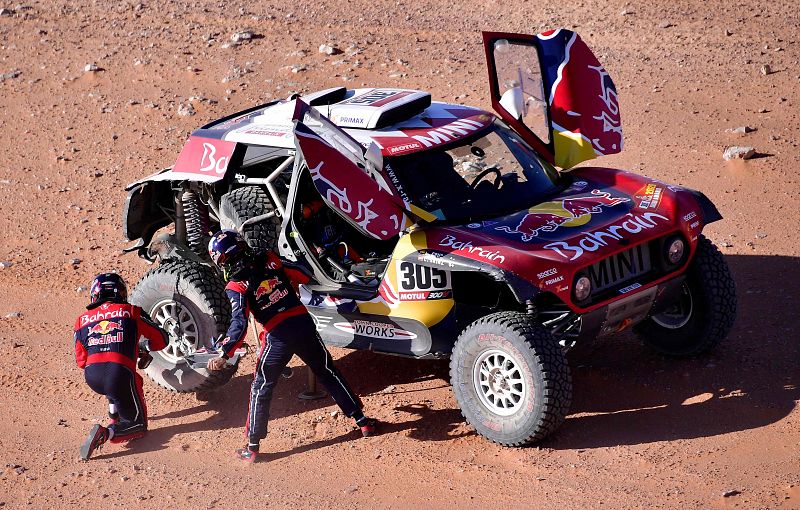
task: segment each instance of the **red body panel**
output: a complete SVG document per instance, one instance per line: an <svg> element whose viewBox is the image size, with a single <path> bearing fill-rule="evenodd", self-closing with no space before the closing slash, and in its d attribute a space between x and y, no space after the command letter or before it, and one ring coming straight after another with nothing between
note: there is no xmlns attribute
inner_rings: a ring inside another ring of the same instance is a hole
<svg viewBox="0 0 800 510"><path fill-rule="evenodd" d="M570 293L574 276L580 270L598 261L642 243L676 232L681 232L689 242L692 255L703 225L700 206L691 194L679 188L628 172L602 168L585 168L571 172L575 183L551 200L516 213L463 226L432 227L425 230L429 249L452 253L496 266L530 282L541 290L555 294L575 311L581 313L608 303L613 299L584 308L574 305ZM684 268L648 284L643 289L673 277Z"/></svg>

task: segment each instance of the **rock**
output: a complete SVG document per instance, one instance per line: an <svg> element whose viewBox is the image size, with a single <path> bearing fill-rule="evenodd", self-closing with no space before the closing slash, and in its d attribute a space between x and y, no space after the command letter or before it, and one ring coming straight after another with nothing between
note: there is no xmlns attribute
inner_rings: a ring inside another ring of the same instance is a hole
<svg viewBox="0 0 800 510"><path fill-rule="evenodd" d="M735 490L730 490L723 492L722 496L727 498L728 497L735 496L740 494L742 493L738 490L733 489Z"/></svg>
<svg viewBox="0 0 800 510"><path fill-rule="evenodd" d="M769 110L765 108L762 108L758 110L758 113L762 114L767 113L769 113Z"/></svg>
<svg viewBox="0 0 800 510"><path fill-rule="evenodd" d="M11 267L13 264L12 262L8 261L4 261L0 262L0 269L3 269Z"/></svg>
<svg viewBox="0 0 800 510"><path fill-rule="evenodd" d="M104 69L94 63L88 63L84 68L84 72L97 72L104 71Z"/></svg>
<svg viewBox="0 0 800 510"><path fill-rule="evenodd" d="M727 28L724 29L724 34L725 36L729 36L733 35L733 32Z"/></svg>
<svg viewBox="0 0 800 510"><path fill-rule="evenodd" d="M20 318L23 316L22 312L18 311L13 311L15 312L11 312L5 315L6 318Z"/></svg>
<svg viewBox="0 0 800 510"><path fill-rule="evenodd" d="M666 29L666 28L670 28L674 26L671 22L665 20L660 23L659 24L659 28Z"/></svg>
<svg viewBox="0 0 800 510"><path fill-rule="evenodd" d="M718 244L722 247L729 248L734 246L732 244L725 241L723 241Z"/></svg>
<svg viewBox="0 0 800 510"><path fill-rule="evenodd" d="M0 74L0 82L2 82L9 79L13 79L21 75L21 71L19 70L13 70L11 71L6 73Z"/></svg>
<svg viewBox="0 0 800 510"><path fill-rule="evenodd" d="M726 161L733 159L749 159L756 155L756 150L752 147L732 146L725 149L723 153L723 159Z"/></svg>
<svg viewBox="0 0 800 510"><path fill-rule="evenodd" d="M238 45L251 40L257 37L255 33L249 30L244 30L235 33L231 35L231 42Z"/></svg>
<svg viewBox="0 0 800 510"><path fill-rule="evenodd" d="M338 415L340 413L336 410L335 410L330 413L330 415L331 417L336 418Z"/></svg>
<svg viewBox="0 0 800 510"><path fill-rule="evenodd" d="M757 131L757 128L755 128L748 126L738 126L740 127L726 129L728 130L725 131L730 132L736 134L745 134Z"/></svg>
<svg viewBox="0 0 800 510"><path fill-rule="evenodd" d="M761 74L766 76L767 75L771 74L772 72L771 66L768 64L763 64L760 70Z"/></svg>
<svg viewBox="0 0 800 510"><path fill-rule="evenodd" d="M330 56L332 55L336 55L342 53L342 50L335 46L325 44L321 44L319 48L319 53L322 53Z"/></svg>
<svg viewBox="0 0 800 510"><path fill-rule="evenodd" d="M5 8L0 8L0 16L11 16L15 13L14 12L12 9Z"/></svg>
<svg viewBox="0 0 800 510"><path fill-rule="evenodd" d="M180 104L177 111L178 115L183 116L192 116L196 114L194 107L189 102L184 104Z"/></svg>
<svg viewBox="0 0 800 510"><path fill-rule="evenodd" d="M78 294L86 292L88 289L88 287L84 285L81 285L76 288L76 291Z"/></svg>
<svg viewBox="0 0 800 510"><path fill-rule="evenodd" d="M290 66L290 71L293 73L297 73L302 72L307 70L307 66L300 64L295 64Z"/></svg>
<svg viewBox="0 0 800 510"><path fill-rule="evenodd" d="M620 13L621 16L625 16L634 14L634 11L630 9L623 9Z"/></svg>
<svg viewBox="0 0 800 510"><path fill-rule="evenodd" d="M395 392L396 388L394 385L390 385L382 390L382 393L386 394L390 394Z"/></svg>
<svg viewBox="0 0 800 510"><path fill-rule="evenodd" d="M343 491L348 494L352 494L358 491L358 486L349 486Z"/></svg>
<svg viewBox="0 0 800 510"><path fill-rule="evenodd" d="M83 261L79 258L74 258L70 259L70 264L75 265L77 265L81 263Z"/></svg>
<svg viewBox="0 0 800 510"><path fill-rule="evenodd" d="M756 234L756 238L761 239L767 238L768 234L763 232L759 232L757 233Z"/></svg>

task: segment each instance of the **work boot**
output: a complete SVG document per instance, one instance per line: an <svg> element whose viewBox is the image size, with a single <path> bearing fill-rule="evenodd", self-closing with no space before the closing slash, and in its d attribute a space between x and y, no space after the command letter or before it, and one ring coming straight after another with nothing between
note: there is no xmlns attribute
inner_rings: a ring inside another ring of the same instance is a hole
<svg viewBox="0 0 800 510"><path fill-rule="evenodd" d="M235 450L235 457L240 460L246 462L250 464L255 463L258 456L258 451L251 450L248 446Z"/></svg>
<svg viewBox="0 0 800 510"><path fill-rule="evenodd" d="M378 421L372 418L366 418L366 416L363 420L359 420L357 424L360 428L363 437L369 437L377 435Z"/></svg>
<svg viewBox="0 0 800 510"><path fill-rule="evenodd" d="M100 448L109 438L109 429L96 423L91 430L88 437L81 447L80 450L80 458L85 461L89 459L94 451Z"/></svg>

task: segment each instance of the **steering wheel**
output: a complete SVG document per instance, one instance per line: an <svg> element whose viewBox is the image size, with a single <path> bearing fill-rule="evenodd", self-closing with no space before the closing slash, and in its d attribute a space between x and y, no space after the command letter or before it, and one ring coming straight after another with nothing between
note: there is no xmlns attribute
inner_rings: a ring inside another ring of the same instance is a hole
<svg viewBox="0 0 800 510"><path fill-rule="evenodd" d="M479 173L474 179L470 185L471 189L475 190L478 184L483 178L494 172L495 176L493 184L495 189L499 189L500 185L502 182L502 175L499 169L495 167L490 167Z"/></svg>

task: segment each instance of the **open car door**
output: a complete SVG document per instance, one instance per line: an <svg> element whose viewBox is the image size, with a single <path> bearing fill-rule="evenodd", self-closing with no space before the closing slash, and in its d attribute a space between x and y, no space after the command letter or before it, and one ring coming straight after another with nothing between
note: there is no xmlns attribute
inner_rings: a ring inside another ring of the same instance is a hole
<svg viewBox="0 0 800 510"><path fill-rule="evenodd" d="M530 144L554 165L566 169L596 156L621 152L623 143L621 124L616 89L610 77L589 48L576 33L565 29L558 29L535 35L489 32L483 33L489 76L492 103L494 110Z"/></svg>
<svg viewBox="0 0 800 510"><path fill-rule="evenodd" d="M355 140L316 110L298 99L294 117L295 125L294 131L296 148L302 155L308 167L315 186L325 203L363 234L376 239L385 240L397 235L412 223L406 214L407 206L397 192L386 181L381 172L382 160L378 146L366 150Z"/></svg>

